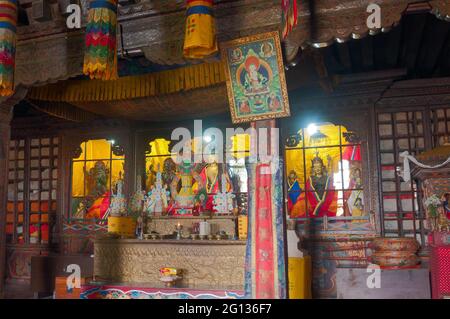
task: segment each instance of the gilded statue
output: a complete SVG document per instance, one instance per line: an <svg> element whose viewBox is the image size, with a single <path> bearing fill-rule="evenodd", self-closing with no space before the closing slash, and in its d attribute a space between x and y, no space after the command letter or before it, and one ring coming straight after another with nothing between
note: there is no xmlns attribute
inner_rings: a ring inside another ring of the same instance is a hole
<svg viewBox="0 0 450 319"><path fill-rule="evenodd" d="M311 217L336 216L337 206L337 193L334 188L333 179L333 175L328 173L328 170L319 154L317 152L316 155L311 161L311 172L306 181L305 192L301 192L301 189L297 191L301 194L293 205L290 215L293 217ZM328 165L331 170L332 165L332 161L330 157L328 157ZM292 173L290 184L291 182L293 186L295 182L295 177ZM294 191L291 195L295 195Z"/></svg>

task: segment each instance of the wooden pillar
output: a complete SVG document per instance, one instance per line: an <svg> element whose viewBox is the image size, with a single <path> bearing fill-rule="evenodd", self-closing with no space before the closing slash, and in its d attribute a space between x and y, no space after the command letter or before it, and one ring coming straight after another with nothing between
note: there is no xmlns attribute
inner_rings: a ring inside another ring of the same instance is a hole
<svg viewBox="0 0 450 319"><path fill-rule="evenodd" d="M11 117L9 111L5 109L2 104L0 111L0 298L3 296L4 290L5 268L6 264L5 252L6 254L6 211L8 176L8 157L10 134L10 123Z"/></svg>
<svg viewBox="0 0 450 319"><path fill-rule="evenodd" d="M6 270L6 210L7 202L8 180L8 171L9 145L11 132L10 131L10 124L12 117L12 112L13 108L26 94L27 90L22 88L17 88L15 94L9 98L4 99L0 99L0 298L3 298L4 294L4 289Z"/></svg>
<svg viewBox="0 0 450 319"><path fill-rule="evenodd" d="M258 138L257 163L249 163L249 196L248 213L249 226L246 265L246 294L247 298L282 299L287 297L286 273L285 226L283 207L282 164L279 154L279 136L275 131L275 120L261 121L252 124ZM260 156L265 153L277 155L277 160L266 161ZM267 129L268 133L265 137L261 129ZM265 144L269 152L265 152L264 147L259 148ZM276 153L272 152L276 149Z"/></svg>

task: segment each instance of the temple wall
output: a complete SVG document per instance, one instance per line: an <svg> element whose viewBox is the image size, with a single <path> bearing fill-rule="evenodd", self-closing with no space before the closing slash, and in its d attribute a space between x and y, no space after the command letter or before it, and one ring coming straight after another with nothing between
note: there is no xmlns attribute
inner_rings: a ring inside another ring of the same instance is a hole
<svg viewBox="0 0 450 319"><path fill-rule="evenodd" d="M393 216L401 209L406 212L411 211L415 204L408 198L383 196L385 192L408 191L405 184L382 180L395 178L396 154L400 148L411 147L401 137L388 140L389 131L380 120L388 121L379 114L403 121L401 117L420 112L424 118L415 118L422 126L423 136L419 134L415 137L412 150L429 149L440 141L445 132L445 122L449 126L450 110L450 80L441 80L425 84L423 81L389 82L380 83L368 93L358 93L357 84L351 84L329 96L299 96L294 92L290 93L292 117L278 122L282 132L281 141L312 118L316 122L329 122L345 126L349 130L354 131L361 137L364 152L363 159L365 167L363 176L365 197L367 205L365 222L360 224L351 223L331 224L325 230L322 222L318 222L316 234L303 241L305 247L313 257L314 272L313 283L315 297L336 298L336 272L338 268L356 267L364 268L371 251L366 248L370 239L382 233L391 236L397 236L401 233L411 236L416 223L416 234L421 240L420 220L389 220L386 216ZM49 124L44 129L41 122L26 123L13 120L11 133L13 140L39 133L41 137L51 136L60 138L60 150L57 156L58 175L56 191L57 204L54 222L53 241L43 245L9 246L6 273L7 280L28 284L30 280L30 259L32 255L52 253L63 254L93 254L92 240L96 233L107 231L100 225L76 224L68 221L68 189L70 182L70 172L69 161L80 142L90 138L114 138L125 147L128 173L125 177L125 192L133 192L137 175L142 174L142 159L138 154L143 154L145 146L150 138L170 133L172 126L168 123L148 129L148 125L132 125L118 121L99 121L94 124ZM401 133L403 128L387 123ZM373 221L369 220L370 212L374 215ZM301 236L301 227L297 230ZM211 124L218 119L212 119Z"/></svg>

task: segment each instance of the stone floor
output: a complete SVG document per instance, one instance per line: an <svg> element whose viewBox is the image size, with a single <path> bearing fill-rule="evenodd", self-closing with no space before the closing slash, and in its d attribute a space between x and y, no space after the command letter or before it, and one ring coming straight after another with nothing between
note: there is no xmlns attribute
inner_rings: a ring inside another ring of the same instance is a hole
<svg viewBox="0 0 450 319"><path fill-rule="evenodd" d="M339 268L336 275L337 295L338 299L431 299L430 279L429 270L426 268L397 270L380 270L379 285L375 285L372 277L375 273L364 268L348 268L350 269Z"/></svg>

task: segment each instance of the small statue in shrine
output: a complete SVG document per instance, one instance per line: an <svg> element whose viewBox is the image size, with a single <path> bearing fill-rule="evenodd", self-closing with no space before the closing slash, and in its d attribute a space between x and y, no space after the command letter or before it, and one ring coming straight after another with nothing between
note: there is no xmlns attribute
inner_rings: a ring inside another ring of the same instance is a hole
<svg viewBox="0 0 450 319"><path fill-rule="evenodd" d="M144 219L142 215L139 215L136 221L136 229L135 233L136 237L137 238L141 240L144 238Z"/></svg>
<svg viewBox="0 0 450 319"><path fill-rule="evenodd" d="M221 185L221 191L214 195L214 200L213 202L214 206L213 208L216 213L220 215L227 214L231 213L233 210L233 201L235 197L235 196L232 192L228 191L226 186L227 182L226 175L225 173L222 174Z"/></svg>
<svg viewBox="0 0 450 319"><path fill-rule="evenodd" d="M86 212L87 212L86 201L85 199L77 201L74 200L74 201L76 208L74 209L72 214L73 218L77 218L80 219L85 218Z"/></svg>
<svg viewBox="0 0 450 319"><path fill-rule="evenodd" d="M362 185L361 168L355 167L351 169L350 181L348 189L350 189L344 193L344 204L346 215L355 216L363 216L364 206Z"/></svg>
<svg viewBox="0 0 450 319"><path fill-rule="evenodd" d="M130 202L130 208L131 212L136 213L134 214L142 212L143 208L143 203L145 199L145 191L142 190L142 185L141 176L137 176L137 182L136 191L132 196Z"/></svg>
<svg viewBox="0 0 450 319"><path fill-rule="evenodd" d="M144 205L144 209L148 214L152 214L156 216L159 216L166 212L168 205L168 199L169 194L162 182L162 174L159 172L157 172L155 185L153 186L148 194L145 199Z"/></svg>
<svg viewBox="0 0 450 319"><path fill-rule="evenodd" d="M198 216L201 214L205 211L205 206L208 196L206 192L205 188L201 188L197 193L195 196L194 203L193 214L194 216Z"/></svg>
<svg viewBox="0 0 450 319"><path fill-rule="evenodd" d="M299 214L295 211L298 207L297 203L300 196L302 192L302 190L299 184L297 175L295 171L291 170L288 176L287 182L288 184L288 211L291 215L295 216Z"/></svg>
<svg viewBox="0 0 450 319"><path fill-rule="evenodd" d="M110 207L110 215L113 216L126 216L127 214L127 202L125 197L123 193L122 192L122 187L123 183L121 179L119 179L116 185L117 185L117 193L112 196Z"/></svg>

